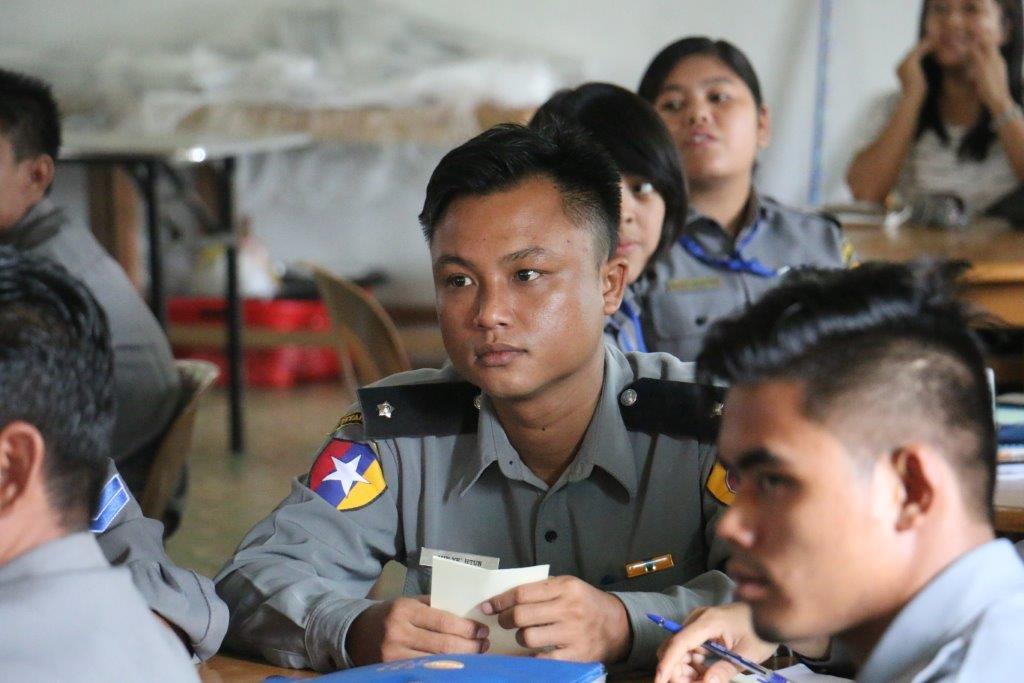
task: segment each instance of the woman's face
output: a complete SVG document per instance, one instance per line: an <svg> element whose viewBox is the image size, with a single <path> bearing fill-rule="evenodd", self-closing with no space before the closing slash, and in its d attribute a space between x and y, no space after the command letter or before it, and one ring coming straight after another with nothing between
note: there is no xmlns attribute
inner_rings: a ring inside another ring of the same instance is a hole
<svg viewBox="0 0 1024 683"><path fill-rule="evenodd" d="M946 68L965 66L970 46L975 43L1003 45L1006 39L1002 10L996 0L930 0L925 8L924 25L925 36L932 38L935 46L932 55L939 65Z"/></svg>
<svg viewBox="0 0 1024 683"><path fill-rule="evenodd" d="M618 245L616 255L625 257L628 262L627 284L631 284L637 280L656 249L662 232L666 210L664 200L650 182L633 175L623 174L620 178L621 202L621 212Z"/></svg>
<svg viewBox="0 0 1024 683"><path fill-rule="evenodd" d="M682 155L685 174L692 190L698 191L719 181L751 176L757 152L768 144L770 136L770 124L767 108L758 106L750 89L736 73L717 58L707 55L693 55L680 60L666 78L654 106L670 131Z"/></svg>

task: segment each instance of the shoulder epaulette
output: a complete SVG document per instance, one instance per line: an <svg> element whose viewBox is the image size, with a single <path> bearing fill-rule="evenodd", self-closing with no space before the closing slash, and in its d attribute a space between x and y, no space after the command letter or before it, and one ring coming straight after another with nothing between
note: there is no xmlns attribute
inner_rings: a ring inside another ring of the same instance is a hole
<svg viewBox="0 0 1024 683"><path fill-rule="evenodd" d="M629 430L689 437L704 442L713 442L717 436L725 393L725 389L709 385L649 378L641 378L624 388L618 396L624 422Z"/></svg>
<svg viewBox="0 0 1024 683"><path fill-rule="evenodd" d="M479 411L474 402L481 390L468 382L430 383L363 388L358 391L364 423L364 436L371 439L423 436L446 436L463 433L471 433L477 430Z"/></svg>

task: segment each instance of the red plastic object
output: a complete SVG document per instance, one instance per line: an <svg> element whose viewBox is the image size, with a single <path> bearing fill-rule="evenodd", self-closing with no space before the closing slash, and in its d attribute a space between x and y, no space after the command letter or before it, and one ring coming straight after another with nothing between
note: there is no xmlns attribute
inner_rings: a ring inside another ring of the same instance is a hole
<svg viewBox="0 0 1024 683"><path fill-rule="evenodd" d="M301 383L336 380L340 375L340 366L335 347L316 347L297 345L283 345L275 348L248 349L243 352L247 385L268 388L287 388ZM331 328L328 314L322 302L306 300L253 300L243 300L243 323L246 327L269 329L277 331L325 331ZM176 297L168 300L168 318L171 324L219 326L223 324L225 301L219 298L198 298ZM201 359L215 363L221 370L217 385L227 384L227 359L222 349L214 347L188 346L175 346L173 350L176 357Z"/></svg>

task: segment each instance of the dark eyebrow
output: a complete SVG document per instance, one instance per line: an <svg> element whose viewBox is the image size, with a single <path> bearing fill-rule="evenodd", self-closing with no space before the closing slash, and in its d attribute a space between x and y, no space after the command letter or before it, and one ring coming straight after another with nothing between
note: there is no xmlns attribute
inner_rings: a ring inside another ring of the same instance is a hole
<svg viewBox="0 0 1024 683"><path fill-rule="evenodd" d="M767 449L763 448L756 448L742 453L737 457L732 467L738 470L748 470L756 467L768 465L781 465L785 462Z"/></svg>
<svg viewBox="0 0 1024 683"><path fill-rule="evenodd" d="M537 246L531 246L520 250L513 252L501 257L501 261L504 263L510 263L532 257L545 257L548 253L544 248Z"/></svg>
<svg viewBox="0 0 1024 683"><path fill-rule="evenodd" d="M718 76L700 81L699 85L704 86L713 85L721 83L733 83L734 79L727 76ZM684 89L680 86L671 84L667 84L662 89L660 95L670 91L680 93L685 93Z"/></svg>
<svg viewBox="0 0 1024 683"><path fill-rule="evenodd" d="M530 246L510 253L501 257L501 262L506 263L513 263L517 261L532 257L538 257L542 258L548 255L549 252L540 246ZM434 267L439 267L449 265L459 266L465 268L472 268L472 264L464 258L454 254L441 254L434 263Z"/></svg>
<svg viewBox="0 0 1024 683"><path fill-rule="evenodd" d="M452 265L461 266L466 268L470 268L471 264L463 258L452 254L441 254L434 263L435 268L436 267L447 265Z"/></svg>

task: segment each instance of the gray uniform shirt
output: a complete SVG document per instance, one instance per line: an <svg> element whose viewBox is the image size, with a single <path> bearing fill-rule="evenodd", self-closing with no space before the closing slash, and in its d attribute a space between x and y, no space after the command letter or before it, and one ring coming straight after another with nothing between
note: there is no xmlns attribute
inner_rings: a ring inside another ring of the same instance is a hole
<svg viewBox="0 0 1024 683"><path fill-rule="evenodd" d="M679 621L695 607L723 602L731 595L731 584L722 572L710 571L724 560L724 547L713 539L713 527L725 507L714 494L719 477L713 449L673 429L689 423L699 432L715 410L693 396L692 367L664 354L624 354L606 345L605 378L599 402L576 459L550 488L522 463L486 398L449 368L401 373L359 393L363 411L345 415L308 475L293 480L291 494L247 535L236 553L215 580L232 613L227 645L286 666L328 670L352 665L344 647L348 629L359 614L374 603L365 597L387 560L394 559L408 567L405 595L429 594L431 570L420 565L422 548L497 557L504 568L548 563L552 575L574 575L602 589L615 592L627 609L634 639L626 666L650 666L665 634L644 616L651 611ZM379 461L386 486L375 499L361 495L351 510L329 498L324 472L342 473L344 453L363 448L361 472L368 479ZM671 554L674 567L629 578L624 565Z"/></svg>
<svg viewBox="0 0 1024 683"><path fill-rule="evenodd" d="M133 587L127 570L110 568L90 533L77 533L39 546L0 567L0 679L7 681L92 681L106 683L113 681L198 682L196 670L179 639L154 617Z"/></svg>
<svg viewBox="0 0 1024 683"><path fill-rule="evenodd" d="M207 659L217 652L227 631L228 607L218 598L211 580L195 572L178 566L167 556L162 539L163 526L160 522L144 517L138 504L124 485L113 462L108 460L106 484L92 523L93 532L103 554L112 565L126 567L136 588L151 609L185 633L194 654L201 659Z"/></svg>
<svg viewBox="0 0 1024 683"><path fill-rule="evenodd" d="M643 311L644 332L648 350L668 352L683 360L694 360L700 351L704 336L713 322L741 310L755 301L780 281L781 277L757 275L735 265L756 261L768 272L779 272L786 268L800 266L843 267L852 259L852 251L844 240L838 223L821 215L799 211L785 206L768 197L758 197L757 192L751 194L746 225L734 239L714 220L692 211L681 236L664 255L655 258L636 285ZM683 242L690 239L696 246L688 250ZM692 253L702 253L703 260Z"/></svg>
<svg viewBox="0 0 1024 683"><path fill-rule="evenodd" d="M177 406L180 384L167 339L148 308L120 267L84 227L67 225L63 212L45 198L33 207L16 225L0 232L0 242L58 262L86 285L108 317L114 358L114 380L117 411L111 453L133 490L139 491L155 449L155 443L165 431Z"/></svg>
<svg viewBox="0 0 1024 683"><path fill-rule="evenodd" d="M1007 540L994 540L964 555L939 574L904 607L889 626L856 679L868 683L937 683L941 681L1008 681L1021 679L1022 659L1021 647L1024 642L1024 564Z"/></svg>

